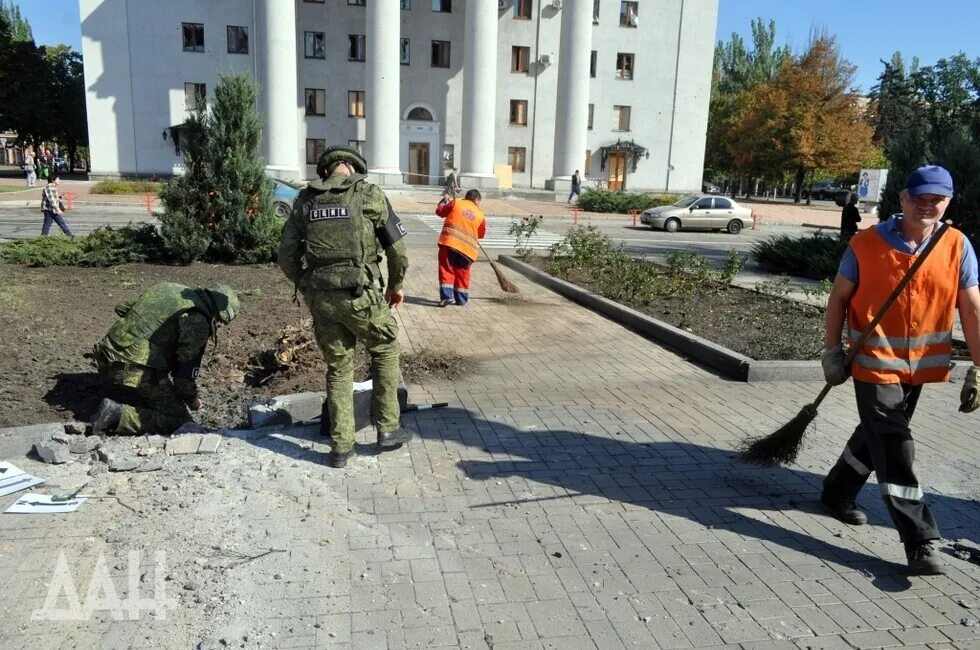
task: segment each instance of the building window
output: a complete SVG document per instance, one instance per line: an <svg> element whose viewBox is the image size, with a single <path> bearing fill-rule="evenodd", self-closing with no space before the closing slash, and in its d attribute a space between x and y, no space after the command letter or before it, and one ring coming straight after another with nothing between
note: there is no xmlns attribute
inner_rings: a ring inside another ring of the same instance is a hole
<svg viewBox="0 0 980 650"><path fill-rule="evenodd" d="M349 47L348 60L361 62L365 61L366 47L366 39L365 35L349 34Z"/></svg>
<svg viewBox="0 0 980 650"><path fill-rule="evenodd" d="M616 78L629 80L633 79L634 67L634 53L617 53L616 70Z"/></svg>
<svg viewBox="0 0 980 650"><path fill-rule="evenodd" d="M591 51L590 66L590 77L595 79L597 70L597 53L596 49Z"/></svg>
<svg viewBox="0 0 980 650"><path fill-rule="evenodd" d="M408 113L405 119L412 121L433 121L433 115L429 110L423 107L414 107Z"/></svg>
<svg viewBox="0 0 980 650"><path fill-rule="evenodd" d="M432 12L451 13L451 0L432 0Z"/></svg>
<svg viewBox="0 0 980 650"><path fill-rule="evenodd" d="M410 39L406 38L402 38L400 41L400 61L401 65L410 65L411 54L410 45Z"/></svg>
<svg viewBox="0 0 980 650"><path fill-rule="evenodd" d="M638 26L638 2L634 1L622 1L620 11L620 26L634 28Z"/></svg>
<svg viewBox="0 0 980 650"><path fill-rule="evenodd" d="M599 22L599 16L600 0L593 0L593 24L598 26Z"/></svg>
<svg viewBox="0 0 980 650"><path fill-rule="evenodd" d="M306 110L305 114L308 116L321 116L325 115L325 89L313 89L307 88L305 91L305 106Z"/></svg>
<svg viewBox="0 0 980 650"><path fill-rule="evenodd" d="M446 144L443 146L442 157L442 165L444 170L447 170L455 168L454 145L450 144Z"/></svg>
<svg viewBox="0 0 980 650"><path fill-rule="evenodd" d="M325 59L325 34L322 32L310 32L308 31L304 33L305 39L305 58Z"/></svg>
<svg viewBox="0 0 980 650"><path fill-rule="evenodd" d="M527 73L529 70L529 58L530 48L525 46L512 46L512 72Z"/></svg>
<svg viewBox="0 0 980 650"><path fill-rule="evenodd" d="M613 107L614 120L613 123L613 131L630 131L630 119L631 107L617 105Z"/></svg>
<svg viewBox="0 0 980 650"><path fill-rule="evenodd" d="M431 67L450 68L450 41L440 41L432 40L432 48Z"/></svg>
<svg viewBox="0 0 980 650"><path fill-rule="evenodd" d="M521 173L525 173L526 147L508 147L508 160L513 172Z"/></svg>
<svg viewBox="0 0 980 650"><path fill-rule="evenodd" d="M522 19L526 19L530 20L532 17L532 0L517 0L515 18Z"/></svg>
<svg viewBox="0 0 980 650"><path fill-rule="evenodd" d="M513 125L526 126L527 124L528 100L510 100L510 124Z"/></svg>
<svg viewBox="0 0 980 650"><path fill-rule="evenodd" d="M365 140L349 140L347 146L355 150L363 156L364 154L364 148Z"/></svg>
<svg viewBox="0 0 980 650"><path fill-rule="evenodd" d="M204 41L204 25L199 23L182 23L182 31L183 51L188 52L205 52Z"/></svg>
<svg viewBox="0 0 980 650"><path fill-rule="evenodd" d="M248 44L248 28L243 26L227 26L227 49L228 53L245 54L249 53Z"/></svg>
<svg viewBox="0 0 980 650"><path fill-rule="evenodd" d="M592 151L587 149L585 153L585 160L583 168L583 175L587 177L591 172L591 165Z"/></svg>
<svg viewBox="0 0 980 650"><path fill-rule="evenodd" d="M324 4L325 0L303 0L304 2L309 3L313 3Z"/></svg>
<svg viewBox="0 0 980 650"><path fill-rule="evenodd" d="M206 90L206 84L202 83L184 82L185 106L188 111L196 110L205 106Z"/></svg>
<svg viewBox="0 0 980 650"><path fill-rule="evenodd" d="M363 118L365 115L365 91L348 91L348 113L349 117L354 117Z"/></svg>
<svg viewBox="0 0 980 650"><path fill-rule="evenodd" d="M411 0L400 0L400 8L403 10L411 10Z"/></svg>
<svg viewBox="0 0 980 650"><path fill-rule="evenodd" d="M590 103L588 106L588 122L587 129L592 131L594 122L594 104Z"/></svg>
<svg viewBox="0 0 980 650"><path fill-rule="evenodd" d="M365 0L347 0L347 4L349 5L358 6L365 6Z"/></svg>
<svg viewBox="0 0 980 650"><path fill-rule="evenodd" d="M317 165L320 156L326 148L326 139L306 139L306 165Z"/></svg>

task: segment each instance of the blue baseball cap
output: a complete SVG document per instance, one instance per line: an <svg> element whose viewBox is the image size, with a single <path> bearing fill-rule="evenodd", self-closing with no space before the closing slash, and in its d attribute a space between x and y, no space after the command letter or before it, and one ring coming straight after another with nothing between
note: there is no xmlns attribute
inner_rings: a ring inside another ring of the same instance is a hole
<svg viewBox="0 0 980 650"><path fill-rule="evenodd" d="M935 165L919 167L909 175L906 181L905 188L910 196L929 194L953 197L953 181L951 175L945 168Z"/></svg>

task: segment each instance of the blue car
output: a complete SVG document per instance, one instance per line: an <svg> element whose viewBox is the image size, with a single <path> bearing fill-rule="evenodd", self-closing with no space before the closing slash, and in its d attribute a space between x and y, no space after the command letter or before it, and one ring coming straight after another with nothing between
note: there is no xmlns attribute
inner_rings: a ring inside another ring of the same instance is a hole
<svg viewBox="0 0 980 650"><path fill-rule="evenodd" d="M284 218L288 217L294 200L303 187L280 179L270 179L273 185L273 202L276 216Z"/></svg>

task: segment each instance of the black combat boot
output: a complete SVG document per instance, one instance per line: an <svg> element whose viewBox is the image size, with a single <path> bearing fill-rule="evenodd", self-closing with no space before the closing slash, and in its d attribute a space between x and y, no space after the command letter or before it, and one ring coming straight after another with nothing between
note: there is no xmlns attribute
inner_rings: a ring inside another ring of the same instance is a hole
<svg viewBox="0 0 980 650"><path fill-rule="evenodd" d="M822 503L827 510L840 520L845 523L856 526L867 524L867 516L862 510L858 508L854 502L835 502L831 500L824 495L821 499Z"/></svg>
<svg viewBox="0 0 980 650"><path fill-rule="evenodd" d="M401 428L391 432L378 432L377 443L379 448L387 449L396 448L412 439L412 433Z"/></svg>
<svg viewBox="0 0 980 650"><path fill-rule="evenodd" d="M931 540L921 542L905 544L905 548L910 575L941 575L945 573L943 564Z"/></svg>
<svg viewBox="0 0 980 650"><path fill-rule="evenodd" d="M120 420L121 414L121 405L110 399L104 398L92 418L92 435L109 434L113 433Z"/></svg>
<svg viewBox="0 0 980 650"><path fill-rule="evenodd" d="M348 459L355 455L355 450L353 447L345 452L338 452L334 449L330 450L327 455L327 465L333 468L342 468L346 466Z"/></svg>

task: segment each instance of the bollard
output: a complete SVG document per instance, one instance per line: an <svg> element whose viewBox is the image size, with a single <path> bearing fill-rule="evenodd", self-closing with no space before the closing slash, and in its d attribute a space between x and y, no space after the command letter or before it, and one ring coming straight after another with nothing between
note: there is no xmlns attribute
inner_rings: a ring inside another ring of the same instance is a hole
<svg viewBox="0 0 980 650"><path fill-rule="evenodd" d="M147 193L143 195L146 208L147 214L152 216L152 204L153 198L151 194Z"/></svg>
<svg viewBox="0 0 980 650"><path fill-rule="evenodd" d="M637 220L638 216L640 213L640 211L636 209L631 209L633 210L628 211L632 218L632 226L637 226Z"/></svg>
<svg viewBox="0 0 980 650"><path fill-rule="evenodd" d="M65 196L66 202L66 207L67 211L71 211L73 208L73 200L77 195L72 192L67 192Z"/></svg>
<svg viewBox="0 0 980 650"><path fill-rule="evenodd" d="M751 213L750 211L750 215L752 219L752 225L751 229L754 230L756 229L756 222L757 218L756 215L753 210Z"/></svg>
<svg viewBox="0 0 980 650"><path fill-rule="evenodd" d="M574 225L578 225L578 217L579 213L583 210L577 207L571 208L571 210L573 214L573 223Z"/></svg>

